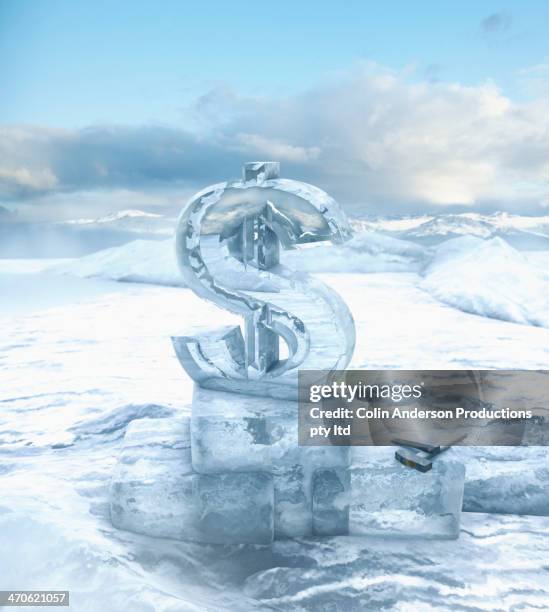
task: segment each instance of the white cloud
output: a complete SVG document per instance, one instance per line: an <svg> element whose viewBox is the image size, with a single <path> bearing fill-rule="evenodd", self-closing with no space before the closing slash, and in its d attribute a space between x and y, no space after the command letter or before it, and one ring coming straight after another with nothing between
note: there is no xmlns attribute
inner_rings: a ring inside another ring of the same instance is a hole
<svg viewBox="0 0 549 612"><path fill-rule="evenodd" d="M201 97L195 109L202 130L196 133L156 126L92 128L72 131L49 131L36 128L5 128L0 132L1 188L14 197L27 198L29 194L119 188L123 189L166 188L173 184L198 187L239 176L241 162L259 157L281 160L283 175L319 184L344 203L359 204L366 210L381 203L389 211L407 206L479 205L496 202L501 208L549 203L549 128L548 97L541 96L529 102L511 101L491 81L475 86L419 80L408 69L400 74L372 64L362 64L351 71L333 76L317 87L285 98L243 97L224 87Z"/></svg>
<svg viewBox="0 0 549 612"><path fill-rule="evenodd" d="M50 190L54 188L58 182L56 177L53 173L50 168L31 168L18 166L6 167L0 166L0 183L11 185L11 188L25 190Z"/></svg>
<svg viewBox="0 0 549 612"><path fill-rule="evenodd" d="M250 153L252 152L278 160L282 161L299 162L306 162L316 159L320 153L320 147L307 147L297 146L273 139L266 138L258 134L241 133L237 135L237 141L241 145L240 149Z"/></svg>
<svg viewBox="0 0 549 612"><path fill-rule="evenodd" d="M524 198L541 201L549 196L547 169L549 162L549 116L545 100L529 103L517 103L504 96L492 82L475 86L411 81L406 74L393 73L376 66L366 65L351 73L297 96L280 100L258 100L256 105L243 99L241 113L234 95L231 100L232 122L222 127L226 142L236 137L249 126L254 126L256 138L284 142L298 150L315 151L314 156L302 156L300 170L310 176L321 177L326 187L331 188L348 201L362 202L381 201L391 203L419 202L443 205L457 204L472 205L495 200L505 203Z"/></svg>

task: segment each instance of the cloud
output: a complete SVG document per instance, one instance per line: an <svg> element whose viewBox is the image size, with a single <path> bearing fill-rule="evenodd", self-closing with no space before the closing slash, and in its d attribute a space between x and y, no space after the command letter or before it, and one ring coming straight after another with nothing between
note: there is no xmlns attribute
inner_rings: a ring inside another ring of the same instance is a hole
<svg viewBox="0 0 549 612"><path fill-rule="evenodd" d="M512 18L508 13L502 12L497 12L489 15L481 21L481 28L484 33L488 34L492 34L506 31L510 29L512 24Z"/></svg>
<svg viewBox="0 0 549 612"><path fill-rule="evenodd" d="M21 191L48 190L54 188L57 183L57 177L53 174L49 168L40 168L16 167L0 167L0 182L8 189L23 190Z"/></svg>
<svg viewBox="0 0 549 612"><path fill-rule="evenodd" d="M156 126L134 127L109 126L88 128L79 130L54 130L31 126L21 127L4 126L0 131L0 193L5 197L23 199L57 191L70 191L94 188L117 187L148 187L176 182L198 182L209 179L214 174L211 167L228 166L232 163L231 152L227 149L182 130Z"/></svg>
<svg viewBox="0 0 549 612"><path fill-rule="evenodd" d="M282 161L299 162L305 162L316 159L320 153L320 148L315 146L308 147L296 146L279 140L266 138L258 134L239 133L236 137L237 142L241 144L244 151L257 153L257 154Z"/></svg>
<svg viewBox="0 0 549 612"><path fill-rule="evenodd" d="M194 108L197 128L194 132L158 126L128 127L113 126L71 130L49 130L33 127L4 127L0 133L0 189L5 198L28 200L32 196L46 202L48 194L101 190L191 189L239 176L241 164L248 159L271 158L281 161L283 175L320 185L346 205L365 212L372 210L390 212L451 205L512 207L549 205L549 119L546 96L527 102L512 102L491 82L475 86L412 79L408 73L397 73L372 64L363 64L298 94L281 98L241 96L228 88L216 89L201 97Z"/></svg>

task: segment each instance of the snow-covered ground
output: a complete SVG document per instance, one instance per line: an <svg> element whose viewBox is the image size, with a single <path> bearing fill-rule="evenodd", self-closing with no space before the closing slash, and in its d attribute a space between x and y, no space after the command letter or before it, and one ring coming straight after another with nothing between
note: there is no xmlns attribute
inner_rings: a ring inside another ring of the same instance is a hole
<svg viewBox="0 0 549 612"><path fill-rule="evenodd" d="M391 609L406 610L463 609L476 610L548 608L547 564L549 557L549 517L530 517L464 514L460 540L448 542L396 542L343 538L276 543L272 548L203 546L149 538L114 530L108 518L107 489L127 423L136 418L189 414L192 386L174 355L169 336L195 333L236 321L235 317L200 300L186 288L82 278L36 270L23 275L24 263L11 269L6 261L0 274L1 307L0 468L0 589L71 589L73 610L149 611L278 609L333 610ZM322 273L319 277L345 297L357 324L357 346L352 364L355 368L547 368L549 364L549 329L469 314L443 303L421 288L422 278L415 271L370 274ZM425 252L399 251L397 255L419 262ZM547 260L538 256L536 266Z"/></svg>
<svg viewBox="0 0 549 612"><path fill-rule="evenodd" d="M483 240L470 236L464 236L441 243L435 250L434 256L427 268L421 287L442 301L467 312L519 323L543 326L549 326L549 274L540 265L515 249L499 237Z"/></svg>
<svg viewBox="0 0 549 612"><path fill-rule="evenodd" d="M95 218L81 218L60 222L61 225L78 226L83 229L92 229L102 227L135 232L136 234L141 233L170 235L174 230L176 219L155 213L132 209L128 209L114 212L103 217Z"/></svg>
<svg viewBox="0 0 549 612"><path fill-rule="evenodd" d="M549 251L521 252L499 237L484 240L469 234L447 240L435 247L427 248L410 241L402 240L374 232L357 232L351 240L339 246L321 244L282 253L281 263L300 270L315 273L371 273L404 272L417 273L416 282L420 288L446 304L473 314L525 324L543 326L549 326ZM175 263L173 240L160 241L148 240L136 240L119 247L102 250L84 257L55 264L49 271L53 274L178 286L185 285ZM237 273L235 286L248 280Z"/></svg>

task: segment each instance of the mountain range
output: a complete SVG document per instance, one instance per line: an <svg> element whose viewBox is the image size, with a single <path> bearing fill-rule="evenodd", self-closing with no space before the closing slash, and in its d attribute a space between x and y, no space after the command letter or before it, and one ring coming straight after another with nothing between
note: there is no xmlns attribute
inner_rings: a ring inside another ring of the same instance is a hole
<svg viewBox="0 0 549 612"><path fill-rule="evenodd" d="M500 212L487 215L474 213L423 215L397 218L393 217L352 220L351 224L357 231L375 231L428 246L436 245L445 240L465 235L470 235L485 239L501 237L517 248L526 250L549 249L549 216L526 216Z"/></svg>
<svg viewBox="0 0 549 612"><path fill-rule="evenodd" d="M5 208L0 207L0 257L77 257L110 247L121 245L136 239L162 240L173 235L177 220L172 216L132 209L123 210L97 218L80 218L56 222L24 222ZM351 220L352 227L358 232L374 232L425 246L435 246L443 241L465 235L486 239L501 237L516 248L523 250L549 250L549 216L528 216L499 212L488 215L473 212L456 214L446 213L425 215L394 217L371 217Z"/></svg>

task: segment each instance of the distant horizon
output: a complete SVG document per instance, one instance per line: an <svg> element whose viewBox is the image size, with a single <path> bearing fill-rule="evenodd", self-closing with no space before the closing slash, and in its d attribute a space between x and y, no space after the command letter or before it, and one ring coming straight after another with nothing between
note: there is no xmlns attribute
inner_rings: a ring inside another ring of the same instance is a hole
<svg viewBox="0 0 549 612"><path fill-rule="evenodd" d="M522 211L518 212L504 210L490 209L482 211L463 207L449 207L433 208L420 211L400 212L378 212L366 211L361 213L357 212L348 214L349 220L388 219L414 219L424 217L441 217L460 216L472 218L478 217L485 218L504 217L549 218L549 209L531 212ZM93 222L102 221L112 218L126 216L132 216L131 213L138 213L134 216L144 215L155 218L176 219L180 211L178 208L156 207L151 209L141 208L127 208L113 209L108 212L94 216L66 216L53 219L46 218L38 219L21 211L16 208L12 209L4 205L0 205L0 224L4 221L8 223L12 222L23 223L42 223L46 222L57 223ZM7 216L1 216L6 212Z"/></svg>

